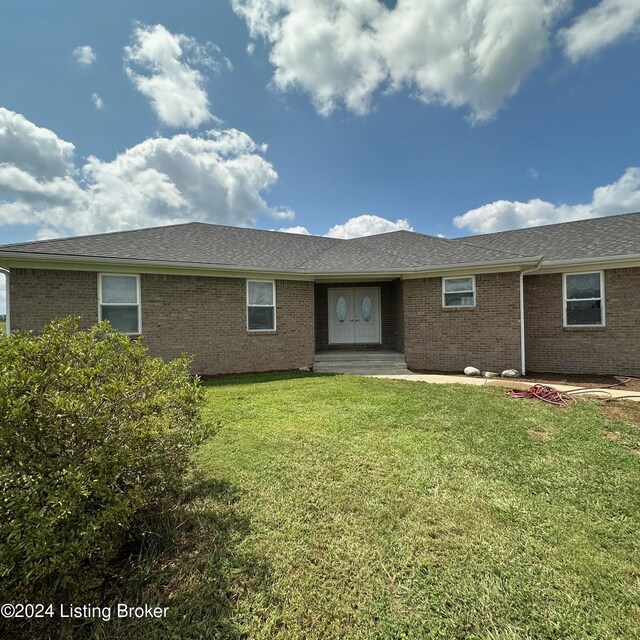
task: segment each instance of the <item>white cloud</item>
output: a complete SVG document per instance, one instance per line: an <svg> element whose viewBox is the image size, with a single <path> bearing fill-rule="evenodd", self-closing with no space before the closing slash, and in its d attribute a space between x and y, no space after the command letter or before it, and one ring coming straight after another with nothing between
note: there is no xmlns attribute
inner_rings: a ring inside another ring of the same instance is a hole
<svg viewBox="0 0 640 640"><path fill-rule="evenodd" d="M531 167L529 167L527 171L527 175L533 179L537 179L539 176L538 172L535 168Z"/></svg>
<svg viewBox="0 0 640 640"><path fill-rule="evenodd" d="M280 219L290 219L294 213L286 209L273 209L262 199L261 192L277 182L277 172L263 156L267 146L257 144L246 134L235 129L213 130L200 137L182 134L167 138L148 139L123 152L110 162L90 156L80 168L73 163L73 145L60 139L51 131L38 127L19 114L0 108L0 190L7 192L12 199L0 202L0 224L33 224L41 228L39 237L126 229L196 220L242 226L255 226L257 215L264 214Z"/></svg>
<svg viewBox="0 0 640 640"><path fill-rule="evenodd" d="M640 2L636 0L602 0L599 4L579 16L570 27L562 30L559 35L564 47L565 54L574 62L593 55L602 49L614 43L623 37L640 31Z"/></svg>
<svg viewBox="0 0 640 640"><path fill-rule="evenodd" d="M271 212L271 216L278 219L285 220L291 220L295 218L295 212L289 208L284 207L280 208L274 209Z"/></svg>
<svg viewBox="0 0 640 640"><path fill-rule="evenodd" d="M89 45L83 45L85 46L80 46L73 50L73 54L78 63L84 66L90 66L96 59L96 55L91 46Z"/></svg>
<svg viewBox="0 0 640 640"><path fill-rule="evenodd" d="M348 220L344 224L333 225L326 235L329 237L340 238L344 239L378 234L401 230L413 230L407 219L399 219L394 222L378 216L366 214L355 217Z"/></svg>
<svg viewBox="0 0 640 640"><path fill-rule="evenodd" d="M124 48L125 70L137 89L149 99L153 108L161 122L169 126L195 128L215 118L210 111L209 99L204 88L205 77L197 67L205 67L218 71L221 59L229 68L231 63L221 56L217 46L209 42L202 44L192 38L182 34L173 34L159 24L154 26L141 25L135 28L132 37L132 44Z"/></svg>
<svg viewBox="0 0 640 640"><path fill-rule="evenodd" d="M96 109L101 110L104 108L104 104L102 98L96 93L92 93L91 99Z"/></svg>
<svg viewBox="0 0 640 640"><path fill-rule="evenodd" d="M283 228L279 229L280 232L287 233L306 235L310 235L309 230L303 226L293 226L291 227Z"/></svg>
<svg viewBox="0 0 640 640"><path fill-rule="evenodd" d="M0 107L0 167L8 163L14 167L29 173L38 180L49 180L53 178L67 176L73 169L74 145L61 139L53 132L47 129L38 127L21 115Z"/></svg>
<svg viewBox="0 0 640 640"><path fill-rule="evenodd" d="M270 46L270 60L274 67L273 83L279 90L298 88L310 94L317 111L326 116L342 104L358 115L369 111L375 91L407 89L420 100L458 107L469 105L475 121L491 118L505 100L517 90L521 82L540 60L548 45L554 21L567 6L567 0L454 0L428 3L423 0L398 0L394 9L389 9L379 0L231 0L234 11L246 20L252 38L263 37Z"/></svg>
<svg viewBox="0 0 640 640"><path fill-rule="evenodd" d="M555 204L538 199L534 199L524 202L501 200L474 209L454 218L455 226L476 233L488 233L511 229L619 214L640 210L640 167L631 167L615 182L595 189L590 203L570 205L564 204Z"/></svg>

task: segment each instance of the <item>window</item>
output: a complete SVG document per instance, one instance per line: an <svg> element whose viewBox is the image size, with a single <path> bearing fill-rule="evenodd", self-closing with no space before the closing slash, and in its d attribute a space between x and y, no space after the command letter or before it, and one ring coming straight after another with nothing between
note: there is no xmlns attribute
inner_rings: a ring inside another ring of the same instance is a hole
<svg viewBox="0 0 640 640"><path fill-rule="evenodd" d="M470 307L475 307L475 276L467 277L443 278L443 307L447 308Z"/></svg>
<svg viewBox="0 0 640 640"><path fill-rule="evenodd" d="M108 321L117 332L127 334L141 334L140 309L140 290L139 275L125 275L99 274L99 320Z"/></svg>
<svg viewBox="0 0 640 640"><path fill-rule="evenodd" d="M564 326L604 326L604 285L602 272L592 272L594 273L564 274Z"/></svg>
<svg viewBox="0 0 640 640"><path fill-rule="evenodd" d="M247 327L249 331L272 331L276 328L275 305L275 282L271 281L247 281Z"/></svg>

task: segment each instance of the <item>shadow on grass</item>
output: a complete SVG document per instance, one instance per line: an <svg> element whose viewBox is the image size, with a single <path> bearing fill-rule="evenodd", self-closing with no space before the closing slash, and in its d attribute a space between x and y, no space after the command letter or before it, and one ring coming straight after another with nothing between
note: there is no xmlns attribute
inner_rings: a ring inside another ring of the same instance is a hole
<svg viewBox="0 0 640 640"><path fill-rule="evenodd" d="M134 640L152 638L216 638L234 640L246 637L239 625L236 606L243 596L257 589L270 574L269 567L258 557L243 550L241 543L251 531L250 521L239 509L239 493L229 482L201 477L192 483L180 505L170 514L153 517L149 521L148 533L135 551L130 545L129 555L114 568L114 574L103 590L100 606L110 606L114 616L118 602L136 606L167 607L166 618L130 618L88 621L76 628L73 639Z"/></svg>
<svg viewBox="0 0 640 640"><path fill-rule="evenodd" d="M325 372L311 372L290 371L286 372L279 372L244 374L205 378L201 380L202 387L217 387L231 385L253 384L260 383L298 379L329 377L333 377L340 374Z"/></svg>

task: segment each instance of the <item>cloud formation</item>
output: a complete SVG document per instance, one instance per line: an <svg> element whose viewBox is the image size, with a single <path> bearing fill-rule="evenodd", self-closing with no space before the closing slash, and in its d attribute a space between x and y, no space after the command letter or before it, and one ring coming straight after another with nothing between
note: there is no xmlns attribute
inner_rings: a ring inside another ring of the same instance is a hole
<svg viewBox="0 0 640 640"><path fill-rule="evenodd" d="M561 30L559 36L563 44L565 54L574 62L593 55L626 36L640 33L640 2L636 0L603 0L599 4L579 16L570 27Z"/></svg>
<svg viewBox="0 0 640 640"><path fill-rule="evenodd" d="M10 199L0 202L0 225L32 224L40 227L39 237L100 232L190 221L201 221L242 226L255 226L258 214L289 220L294 214L289 210L269 207L260 194L277 181L277 172L264 157L266 146L257 144L247 134L235 129L212 130L201 136L181 134L168 138L161 137L145 140L107 162L91 156L79 167L74 162L74 145L57 137L52 131L37 126L19 114L0 108L0 191L9 194Z"/></svg>
<svg viewBox="0 0 640 640"><path fill-rule="evenodd" d="M102 98L96 93L92 93L91 99L96 109L101 110L104 108L104 104Z"/></svg>
<svg viewBox="0 0 640 640"><path fill-rule="evenodd" d="M342 224L334 225L325 235L329 237L340 238L344 239L390 232L402 230L413 230L407 219L399 219L394 222L384 218L375 215L365 214L350 219Z"/></svg>
<svg viewBox="0 0 640 640"><path fill-rule="evenodd" d="M297 225L299 226L293 226L279 229L278 231L284 233L288 233L306 235L311 235L309 231L306 227Z"/></svg>
<svg viewBox="0 0 640 640"><path fill-rule="evenodd" d="M263 38L270 47L270 60L274 67L273 83L280 90L298 88L308 93L320 114L327 115L341 105L358 114L369 112L375 91L406 89L422 101L457 107L469 106L473 120L490 119L506 99L516 91L524 78L540 60L549 43L553 23L566 7L566 0L487 0L426 3L422 0L398 0L394 9L389 9L379 0L231 0L234 11L246 20L252 38Z"/></svg>
<svg viewBox="0 0 640 640"><path fill-rule="evenodd" d="M423 102L455 107L469 107L471 121L484 121L492 118L508 98L516 93L525 77L540 63L552 40L557 37L565 53L573 62L590 55L626 36L640 31L640 5L638 0L605 0L577 17L570 27L556 31L558 20L572 9L572 3L568 0L452 0L445 2L425 2L421 0L398 0L391 10L380 0L231 0L234 11L246 21L252 41L247 50L253 53L255 39L262 38L269 48L269 58L274 68L273 85L281 91L299 89L308 94L318 112L326 117L340 106L360 115L370 112L376 93L405 90Z"/></svg>
<svg viewBox="0 0 640 640"><path fill-rule="evenodd" d="M151 105L162 124L177 128L196 128L216 118L211 114L208 96L204 88L205 77L199 69L206 68L216 71L220 68L221 61L230 67L230 62L222 56L217 46L209 42L202 44L190 37L183 34L172 34L161 24L153 26L139 25L134 29L131 44L124 49L125 71L137 89L150 100Z"/></svg>
<svg viewBox="0 0 640 640"><path fill-rule="evenodd" d="M83 45L85 46L80 46L73 50L73 54L78 63L84 66L90 66L96 59L95 53L90 45Z"/></svg>
<svg viewBox="0 0 640 640"><path fill-rule="evenodd" d="M640 211L640 167L629 167L617 181L595 189L590 203L570 205L564 204L555 204L539 199L533 199L526 202L499 200L472 210L454 218L455 227L475 233L486 233L598 217L627 213L633 211Z"/></svg>

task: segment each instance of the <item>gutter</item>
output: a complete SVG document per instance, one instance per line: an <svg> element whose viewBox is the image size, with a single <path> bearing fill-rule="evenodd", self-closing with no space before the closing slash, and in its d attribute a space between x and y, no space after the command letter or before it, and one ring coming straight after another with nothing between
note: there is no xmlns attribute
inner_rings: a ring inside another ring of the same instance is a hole
<svg viewBox="0 0 640 640"><path fill-rule="evenodd" d="M6 300L6 334L9 335L10 333L10 272L6 269L0 267L0 273L5 274Z"/></svg>
<svg viewBox="0 0 640 640"><path fill-rule="evenodd" d="M188 269L250 273L260 274L265 273L284 276L288 275L317 277L346 277L355 276L364 277L369 276L373 277L385 275L401 276L405 274L419 275L445 271L461 270L484 267L517 266L521 267L531 264L536 264L541 260L540 256L524 258L518 260L510 259L491 261L480 261L454 264L434 265L428 268L422 267L413 267L364 271L341 270L337 271L298 268L290 269L281 269L259 268L251 266L147 260L143 259L101 257L4 251L0 250L0 262L5 263L12 260L60 263L68 263L127 266L146 266L154 268Z"/></svg>
<svg viewBox="0 0 640 640"><path fill-rule="evenodd" d="M579 258L568 260L561 260L545 261L544 265L544 269L557 267L579 265L583 264L588 265L595 265L601 263L630 262L640 260L640 254L624 254L626 255L601 256L594 258Z"/></svg>
<svg viewBox="0 0 640 640"><path fill-rule="evenodd" d="M520 337L521 359L521 374L526 375L526 364L525 341L525 328L524 305L524 275L527 275L539 270L542 264L542 259L541 257L536 266L530 269L521 271L519 278L519 295L520 317Z"/></svg>

